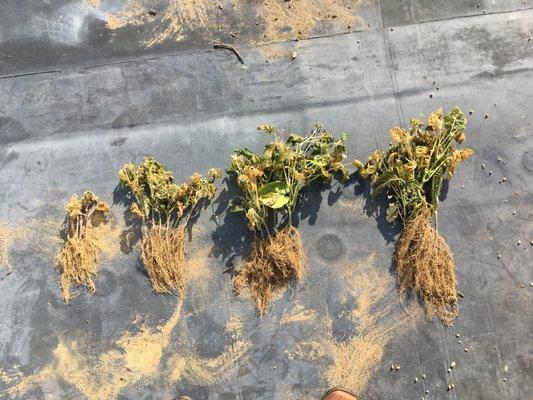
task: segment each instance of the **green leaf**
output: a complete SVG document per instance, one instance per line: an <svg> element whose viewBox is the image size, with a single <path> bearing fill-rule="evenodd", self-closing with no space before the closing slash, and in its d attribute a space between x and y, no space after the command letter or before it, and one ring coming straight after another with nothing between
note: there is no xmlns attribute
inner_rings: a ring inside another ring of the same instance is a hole
<svg viewBox="0 0 533 400"><path fill-rule="evenodd" d="M377 180L372 183L372 192L373 196L377 196L393 182L397 179L396 175L391 171L386 171L376 179Z"/></svg>
<svg viewBox="0 0 533 400"><path fill-rule="evenodd" d="M288 203L290 199L287 195L289 192L288 187L286 182L276 181L265 184L261 187L259 191L259 201L261 204L274 209L278 209L284 206Z"/></svg>
<svg viewBox="0 0 533 400"><path fill-rule="evenodd" d="M288 138L286 142L288 144L294 144L301 143L305 140L304 139L302 136L295 134L291 134Z"/></svg>

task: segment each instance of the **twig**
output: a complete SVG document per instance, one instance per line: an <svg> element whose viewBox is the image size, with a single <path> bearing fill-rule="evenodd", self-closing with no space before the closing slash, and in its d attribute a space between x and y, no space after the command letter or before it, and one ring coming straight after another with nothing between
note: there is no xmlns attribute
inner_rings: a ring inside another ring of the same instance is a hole
<svg viewBox="0 0 533 400"><path fill-rule="evenodd" d="M238 51L232 46L227 44L219 43L215 43L213 46L214 49L225 49L230 51L233 52L241 64L244 64L244 59Z"/></svg>

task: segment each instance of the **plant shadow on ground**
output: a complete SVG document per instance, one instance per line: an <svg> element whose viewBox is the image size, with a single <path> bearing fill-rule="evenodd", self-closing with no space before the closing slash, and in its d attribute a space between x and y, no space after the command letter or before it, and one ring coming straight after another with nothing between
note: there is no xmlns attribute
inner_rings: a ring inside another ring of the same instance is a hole
<svg viewBox="0 0 533 400"><path fill-rule="evenodd" d="M128 188L127 188L122 185L118 184L113 191L113 205L120 205L124 206L123 218L125 227L123 229L120 235L120 246L122 254L130 254L134 249L137 244L142 237L142 221L132 213L130 209L133 200ZM139 254L136 264L136 270L142 274L146 278L148 278L148 273L142 265Z"/></svg>
<svg viewBox="0 0 533 400"><path fill-rule="evenodd" d="M236 264L250 253L254 237L254 233L248 229L244 212L230 212L232 200L241 195L234 176L230 175L222 180L226 186L212 203L214 207L214 213L211 219L215 221L217 227L212 233L213 247L210 255L215 258L220 258L225 271L231 272L233 276ZM307 220L309 225L315 225L322 202L324 192L329 191L328 200L328 205L332 205L340 198L341 190L338 186L335 191L331 190L338 183L327 183L315 182L302 190L298 204L292 216L292 225L297 228L302 221ZM280 225L287 223L286 218L280 221Z"/></svg>
<svg viewBox="0 0 533 400"><path fill-rule="evenodd" d="M231 175L224 177L222 183L226 185L220 192L218 196L212 202L214 211L211 220L215 222L216 226L215 230L211 234L213 245L210 256L221 260L224 270L234 274L235 263L246 256L250 251L253 238L253 233L247 228L244 214L241 212L233 212L230 210L233 199L240 194L235 177Z"/></svg>

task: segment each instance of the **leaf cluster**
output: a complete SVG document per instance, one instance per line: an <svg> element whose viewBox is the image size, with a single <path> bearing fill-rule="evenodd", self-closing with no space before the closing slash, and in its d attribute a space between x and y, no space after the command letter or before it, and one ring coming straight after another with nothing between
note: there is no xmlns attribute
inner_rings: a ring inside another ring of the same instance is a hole
<svg viewBox="0 0 533 400"><path fill-rule="evenodd" d="M464 132L467 120L464 114L459 108L455 107L445 116L442 108L430 114L426 126L418 119L411 119L409 131L397 127L390 130L392 140L387 151L374 151L368 158L366 165L355 159L353 165L357 167L361 176L370 180L374 197L387 190L393 200L387 210L387 221L392 222L398 217L405 221L412 219L422 209L428 208L432 213L436 212L438 198L444 179L451 179L458 163L464 161L473 154L473 150L469 148L458 149L454 147L454 143L461 144L465 138Z"/></svg>
<svg viewBox="0 0 533 400"><path fill-rule="evenodd" d="M80 198L76 194L72 195L65 205L65 209L67 213L67 221L69 232L69 237L75 236L81 238L84 234L86 230L87 224L91 219L95 212L99 212L103 214L108 213L110 209L107 203L100 201L98 197L91 191L85 191Z"/></svg>
<svg viewBox="0 0 533 400"><path fill-rule="evenodd" d="M131 191L134 200L131 206L131 212L141 218L145 223L149 222L160 225L177 226L182 218L187 214L191 215L202 199L212 199L217 189L213 182L221 176L221 171L217 169L208 170L209 179L205 178L200 174L196 172L191 176L189 183L175 184L172 172L167 170L162 164L152 157L145 157L138 166L128 162L119 172L120 183Z"/></svg>
<svg viewBox="0 0 533 400"><path fill-rule="evenodd" d="M343 161L346 157L345 150L345 143L350 136L343 134L337 139L318 123L306 137L291 133L284 141L282 132L270 125L259 126L258 130L273 136L273 141L266 145L262 153L255 153L247 148L237 149L232 157L229 172L235 175L242 194L238 199L238 204L234 204L232 210L245 212L249 229L259 231L269 231L268 226L271 215L277 220L277 213L288 215L288 223L291 224L291 215L296 206L301 190L315 180L330 181L337 172L342 180L348 180L348 171Z"/></svg>

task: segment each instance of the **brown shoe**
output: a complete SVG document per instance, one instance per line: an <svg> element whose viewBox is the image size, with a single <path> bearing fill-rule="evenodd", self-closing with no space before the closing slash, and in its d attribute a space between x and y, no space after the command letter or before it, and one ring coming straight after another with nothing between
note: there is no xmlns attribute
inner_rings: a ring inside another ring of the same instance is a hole
<svg viewBox="0 0 533 400"><path fill-rule="evenodd" d="M335 389L331 389L327 392L325 394L322 398L322 400L357 400L357 397L352 393L346 390L337 388L333 388Z"/></svg>

